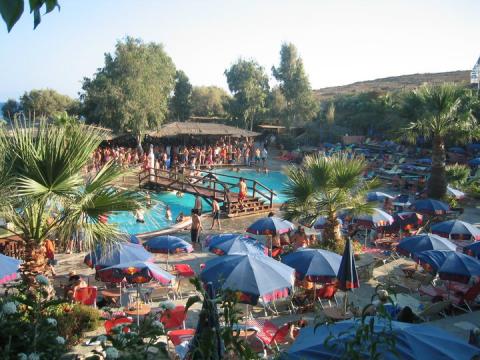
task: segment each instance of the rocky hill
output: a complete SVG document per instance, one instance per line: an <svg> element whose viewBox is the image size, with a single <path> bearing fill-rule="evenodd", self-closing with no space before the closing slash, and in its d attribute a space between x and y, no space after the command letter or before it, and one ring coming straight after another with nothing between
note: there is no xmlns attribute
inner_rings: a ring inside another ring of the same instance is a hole
<svg viewBox="0 0 480 360"><path fill-rule="evenodd" d="M343 95L374 91L383 93L388 92L392 92L400 90L408 90L419 86L425 83L437 83L446 82L463 83L468 84L470 81L470 70L463 70L461 71L457 71L437 73L433 73L415 74L390 77L372 80L353 83L348 85L323 88L314 91L316 96L319 100L326 100L337 95Z"/></svg>

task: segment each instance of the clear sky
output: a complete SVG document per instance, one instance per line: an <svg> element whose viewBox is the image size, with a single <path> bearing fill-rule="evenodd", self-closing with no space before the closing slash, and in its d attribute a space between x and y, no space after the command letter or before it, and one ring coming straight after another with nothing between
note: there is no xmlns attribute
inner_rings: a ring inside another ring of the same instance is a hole
<svg viewBox="0 0 480 360"><path fill-rule="evenodd" d="M33 31L33 17L26 13L9 34L2 22L0 30L0 101L19 96L26 90L49 87L75 97L81 87L81 81L84 76L90 77L103 63L103 53L113 51L116 41L128 35L163 44L178 68L185 71L194 85L216 85L227 88L223 71L239 57L254 58L271 73L271 66L278 63L281 43L287 41L296 45L305 63L313 88L340 85L358 81L405 74L471 69L480 54L480 0L177 0L59 0L61 9L43 17L38 29Z"/></svg>

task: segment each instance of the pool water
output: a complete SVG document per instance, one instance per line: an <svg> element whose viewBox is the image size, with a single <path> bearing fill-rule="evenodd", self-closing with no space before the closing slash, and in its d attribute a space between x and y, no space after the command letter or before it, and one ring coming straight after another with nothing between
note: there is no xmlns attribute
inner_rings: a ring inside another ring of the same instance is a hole
<svg viewBox="0 0 480 360"><path fill-rule="evenodd" d="M129 234L137 234L159 230L167 227L173 224L176 217L181 212L188 216L193 208L195 199L193 195L186 194L182 197L177 197L176 192L163 192L159 193L151 193L152 204L152 208L147 208L144 215L145 219L145 223L137 223L133 212L120 212L109 216L109 222L118 224L120 230ZM280 203L285 201L285 196L281 193L287 178L282 172L274 171L267 173L258 173L254 170L241 170L238 172L222 169L214 172L217 174L231 175L248 179L254 179L271 189L278 194L273 199L273 203ZM237 183L237 179L219 175L219 180L229 183ZM165 218L166 207L167 203L171 208L173 221L170 221ZM211 207L203 200L203 212L211 211ZM246 184L251 188L251 182Z"/></svg>

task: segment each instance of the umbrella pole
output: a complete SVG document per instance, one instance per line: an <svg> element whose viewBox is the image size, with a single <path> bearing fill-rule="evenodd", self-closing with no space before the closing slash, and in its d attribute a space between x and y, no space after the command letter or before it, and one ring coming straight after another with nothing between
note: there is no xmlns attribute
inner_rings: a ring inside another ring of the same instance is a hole
<svg viewBox="0 0 480 360"><path fill-rule="evenodd" d="M249 318L249 304L246 304L246 322L248 322ZM245 341L247 337L247 328L245 328L244 331Z"/></svg>
<svg viewBox="0 0 480 360"><path fill-rule="evenodd" d="M139 298L140 300L139 293L140 295L139 289L139 285L137 282L137 327L139 327L139 312L140 302Z"/></svg>
<svg viewBox="0 0 480 360"><path fill-rule="evenodd" d="M343 309L344 311L344 315L346 314L347 310L347 302L348 294L348 290L345 291L344 301L344 305Z"/></svg>
<svg viewBox="0 0 480 360"><path fill-rule="evenodd" d="M120 281L120 307L121 307L123 306L122 301L122 281Z"/></svg>

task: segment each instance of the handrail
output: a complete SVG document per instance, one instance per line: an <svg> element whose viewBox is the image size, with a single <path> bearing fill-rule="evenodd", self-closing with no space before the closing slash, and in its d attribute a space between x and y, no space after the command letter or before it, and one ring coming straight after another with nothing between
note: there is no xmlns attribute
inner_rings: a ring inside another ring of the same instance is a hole
<svg viewBox="0 0 480 360"><path fill-rule="evenodd" d="M266 190L270 192L274 195L277 196L278 194L270 188L269 188L262 183L257 180L253 179L251 180L257 183L257 184L261 186Z"/></svg>
<svg viewBox="0 0 480 360"><path fill-rule="evenodd" d="M168 184L163 186L171 187L174 184L180 184L183 190L187 186L189 186L194 194L202 195L199 189L201 189L213 191L213 196L216 197L216 193L223 194L224 201L229 207L230 199L230 193L232 189L238 187L238 183L231 183L219 180L218 176L234 179L238 179L243 178L247 183L251 181L252 185L253 197L258 194L269 202L271 208L273 205L273 198L278 194L267 186L255 179L251 179L243 177L226 174L219 174L209 171L202 170L203 176L188 175L175 171L171 171L163 169L154 169L153 175L148 169L143 169L138 176L140 185L151 176L157 178L173 180ZM209 181L209 186L203 186L198 183ZM217 184L221 185L223 189L218 189ZM181 176L183 176L183 181L180 181ZM191 182L185 180L195 180ZM257 188L260 187L263 191ZM267 195L264 191L268 193Z"/></svg>
<svg viewBox="0 0 480 360"><path fill-rule="evenodd" d="M240 180L242 178L248 181L256 182L259 185L269 192L270 192L275 196L279 195L275 192L270 188L269 188L262 183L255 179L251 179L239 176L232 175L228 174L218 174L211 171L205 170L201 170L201 172L206 173L212 175L219 175L225 177L232 178Z"/></svg>
<svg viewBox="0 0 480 360"><path fill-rule="evenodd" d="M198 181L194 183L189 183L181 182L179 177L180 173L176 172L170 172L166 170L162 169L155 169L152 175L149 170L142 170L139 174L139 185L143 181L151 176L158 178L169 180L173 180L165 186L170 187L174 184L180 184L183 190L186 186L190 186L195 192L197 194L202 195L197 189L212 190L212 188L205 186L198 185L198 182L204 178L202 177L188 175L184 176L184 179L190 178L191 179L198 179ZM214 196L216 192L223 194L224 202L230 202L230 190L226 183L222 182L218 180L215 180L214 185ZM223 190L215 188L217 183L223 186ZM159 172L168 174L166 176L162 176ZM144 174L143 178L140 174Z"/></svg>

